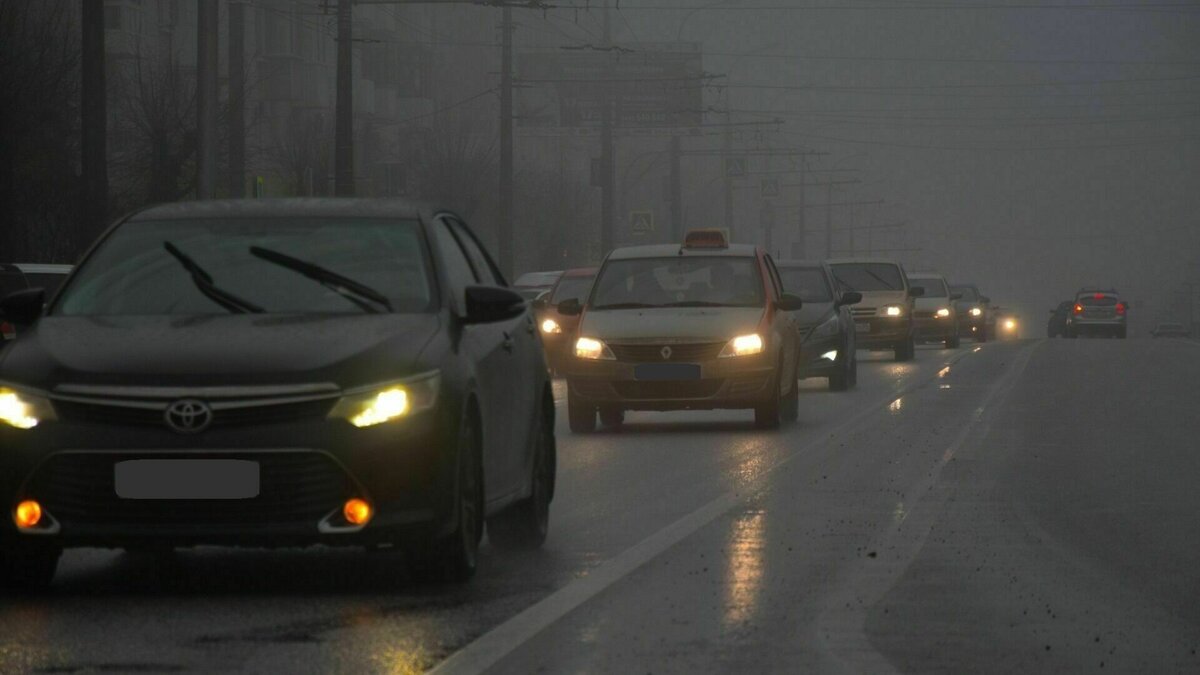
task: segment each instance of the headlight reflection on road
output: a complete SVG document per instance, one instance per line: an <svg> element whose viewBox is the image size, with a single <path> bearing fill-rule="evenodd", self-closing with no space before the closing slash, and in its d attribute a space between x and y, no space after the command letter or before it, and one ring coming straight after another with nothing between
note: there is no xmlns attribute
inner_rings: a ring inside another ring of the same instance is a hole
<svg viewBox="0 0 1200 675"><path fill-rule="evenodd" d="M889 404L888 409L892 414L897 414L903 411L903 396L894 400L893 402Z"/></svg>
<svg viewBox="0 0 1200 675"><path fill-rule="evenodd" d="M729 553L724 584L725 596L723 623L728 627L736 627L754 619L762 590L767 543L766 528L766 510L758 509L743 513L734 521L727 549Z"/></svg>

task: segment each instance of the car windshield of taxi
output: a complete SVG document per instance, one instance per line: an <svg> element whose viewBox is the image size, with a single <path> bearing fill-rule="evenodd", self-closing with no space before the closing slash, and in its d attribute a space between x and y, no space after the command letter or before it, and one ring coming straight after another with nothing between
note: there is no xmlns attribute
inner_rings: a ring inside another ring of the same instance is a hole
<svg viewBox="0 0 1200 675"><path fill-rule="evenodd" d="M755 258L705 257L675 257L618 260L610 262L597 282L590 308L595 311L659 307L757 307L763 305L763 290Z"/></svg>

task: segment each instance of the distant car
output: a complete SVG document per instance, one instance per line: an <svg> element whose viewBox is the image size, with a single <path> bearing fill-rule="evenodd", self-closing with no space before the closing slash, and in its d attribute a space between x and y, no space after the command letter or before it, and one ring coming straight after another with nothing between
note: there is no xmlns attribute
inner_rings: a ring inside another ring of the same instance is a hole
<svg viewBox="0 0 1200 675"><path fill-rule="evenodd" d="M1187 327L1180 323L1159 323L1151 332L1152 337L1157 338L1166 338L1170 337L1181 338L1186 338L1192 336Z"/></svg>
<svg viewBox="0 0 1200 675"><path fill-rule="evenodd" d="M795 314L802 341L800 378L827 377L830 390L842 391L855 387L857 378L857 351L855 329L851 306L861 300L861 293L839 290L827 264L815 261L780 261L777 265L785 292L799 297L803 304Z"/></svg>
<svg viewBox="0 0 1200 675"><path fill-rule="evenodd" d="M473 574L486 518L489 539L500 546L533 547L545 540L555 477L554 402L530 309L505 281L475 235L453 214L395 200L236 200L159 206L127 216L109 230L43 312L43 290L23 290L1 301L9 316L29 329L0 354L0 495L10 515L0 523L0 586L25 588L48 585L63 547L123 547L331 545L403 548L414 574L461 582Z"/></svg>
<svg viewBox="0 0 1200 675"><path fill-rule="evenodd" d="M1065 335L1071 339L1083 335L1104 335L1124 339L1127 335L1127 321L1130 303L1122 299L1115 289L1089 289L1077 292L1071 312L1067 320Z"/></svg>
<svg viewBox="0 0 1200 675"><path fill-rule="evenodd" d="M959 332L960 337L971 337L977 342L986 342L989 337L989 328L994 325L994 320L991 314L990 299L982 294L974 284L960 284L951 286L951 292L960 295L959 299L955 301L955 308L958 316Z"/></svg>
<svg viewBox="0 0 1200 675"><path fill-rule="evenodd" d="M1055 309L1050 310L1050 317L1047 324L1047 338L1064 337L1068 318L1074 305L1074 301L1070 300L1062 301Z"/></svg>
<svg viewBox="0 0 1200 675"><path fill-rule="evenodd" d="M56 264L0 263L0 298L12 293L32 288L42 288L47 298L52 297L72 270L72 265ZM12 322L6 321L2 311L0 311L0 340L10 340L16 338L16 327Z"/></svg>
<svg viewBox="0 0 1200 675"><path fill-rule="evenodd" d="M854 291L861 294L861 299L851 310L855 322L857 347L879 350L893 349L896 361L910 361L915 355L914 299L922 294L923 290L910 284L903 268L898 262L881 259L843 259L828 261L840 292Z"/></svg>
<svg viewBox="0 0 1200 675"><path fill-rule="evenodd" d="M521 275L512 283L512 288L528 300L534 300L541 292L550 290L562 275L563 271L542 271L540 272L529 272Z"/></svg>
<svg viewBox="0 0 1200 675"><path fill-rule="evenodd" d="M945 347L951 349L960 347L960 338L958 324L958 316L954 302L961 296L951 291L944 277L939 274L915 274L909 276L910 283L924 289L924 294L915 299L914 320L917 340L922 342L931 341L943 342Z"/></svg>
<svg viewBox="0 0 1200 675"><path fill-rule="evenodd" d="M797 418L800 338L792 312L801 308L801 299L783 292L775 265L761 247L729 244L719 229L689 232L683 244L658 244L614 249L606 258L584 304L567 301L559 305L559 313L581 315L573 356L567 368L569 422L573 432L586 433L595 430L597 415L606 427L620 427L626 410L671 410L754 409L756 427L773 428Z"/></svg>
<svg viewBox="0 0 1200 675"><path fill-rule="evenodd" d="M565 301L573 299L582 304L588 296L598 268L591 267L567 270L560 277L552 289L541 296L534 303L537 322L545 350L548 364L553 372L561 372L571 356L578 326L579 316L562 314L558 310L559 305Z"/></svg>

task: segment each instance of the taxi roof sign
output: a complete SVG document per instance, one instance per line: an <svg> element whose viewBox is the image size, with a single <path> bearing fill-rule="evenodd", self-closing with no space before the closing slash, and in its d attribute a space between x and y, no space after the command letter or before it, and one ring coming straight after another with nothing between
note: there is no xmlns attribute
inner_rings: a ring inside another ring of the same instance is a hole
<svg viewBox="0 0 1200 675"><path fill-rule="evenodd" d="M685 248L729 248L729 243L725 234L721 229L713 228L703 228L688 231L685 236L683 246Z"/></svg>

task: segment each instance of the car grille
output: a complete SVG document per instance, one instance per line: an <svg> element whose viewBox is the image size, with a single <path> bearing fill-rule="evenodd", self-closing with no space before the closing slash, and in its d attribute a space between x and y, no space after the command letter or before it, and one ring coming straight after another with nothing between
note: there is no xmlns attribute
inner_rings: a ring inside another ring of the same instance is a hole
<svg viewBox="0 0 1200 675"><path fill-rule="evenodd" d="M872 307L862 307L856 306L852 308L852 315L855 317L868 317L876 315L876 308Z"/></svg>
<svg viewBox="0 0 1200 675"><path fill-rule="evenodd" d="M329 456L312 452L262 453L222 453L219 458L253 460L260 464L260 494L252 499L172 500L123 499L116 495L114 484L114 464L120 460L139 459L200 458L194 453L98 453L65 453L54 455L38 468L25 490L43 503L48 511L68 529L72 524L91 525L164 525L219 526L312 523L315 532L316 523L355 492L352 480Z"/></svg>
<svg viewBox="0 0 1200 675"><path fill-rule="evenodd" d="M693 399L710 398L720 390L724 380L720 379L707 379L705 380L670 381L622 381L613 383L613 387L620 397L634 400Z"/></svg>
<svg viewBox="0 0 1200 675"><path fill-rule="evenodd" d="M67 400L56 398L54 402L55 411L62 420L73 423L103 425L136 426L165 426L164 415L168 402L150 403L136 407L126 404L99 399L90 402L77 399ZM327 415L334 401L331 397L317 400L296 401L224 406L214 402L212 426L216 427L279 423L296 421L308 418L319 418Z"/></svg>
<svg viewBox="0 0 1200 675"><path fill-rule="evenodd" d="M617 344L609 343L610 348L618 361L629 362L696 362L716 359L726 344L722 342L707 342L705 343L664 344ZM664 348L669 346L671 351L669 358L664 359L662 352Z"/></svg>

